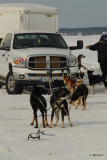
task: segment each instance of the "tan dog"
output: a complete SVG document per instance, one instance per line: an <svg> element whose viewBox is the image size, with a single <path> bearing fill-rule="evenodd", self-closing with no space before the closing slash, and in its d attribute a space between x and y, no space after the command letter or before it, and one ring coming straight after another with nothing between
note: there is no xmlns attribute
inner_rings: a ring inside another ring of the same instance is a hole
<svg viewBox="0 0 107 160"><path fill-rule="evenodd" d="M62 77L63 80L65 85L66 85L66 87L69 91L71 95L72 97L72 95L75 91L75 82L68 76L63 74Z"/></svg>

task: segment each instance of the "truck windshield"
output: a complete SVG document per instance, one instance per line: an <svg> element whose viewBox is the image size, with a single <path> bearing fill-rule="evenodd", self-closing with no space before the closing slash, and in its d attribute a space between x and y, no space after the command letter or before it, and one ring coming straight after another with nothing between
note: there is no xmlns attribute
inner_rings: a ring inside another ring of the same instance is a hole
<svg viewBox="0 0 107 160"><path fill-rule="evenodd" d="M14 39L13 48L16 49L30 48L33 47L31 48L40 47L51 47L60 48L67 49L68 47L64 40L60 34L48 33L26 33L22 34L15 34Z"/></svg>

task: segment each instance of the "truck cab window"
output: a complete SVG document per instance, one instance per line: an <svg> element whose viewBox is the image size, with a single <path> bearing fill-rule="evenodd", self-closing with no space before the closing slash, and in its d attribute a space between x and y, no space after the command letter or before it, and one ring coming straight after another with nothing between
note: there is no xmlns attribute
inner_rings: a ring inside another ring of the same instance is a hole
<svg viewBox="0 0 107 160"><path fill-rule="evenodd" d="M35 47L33 48L38 47L51 47L60 48L67 49L68 47L66 43L62 37L58 34L50 33L23 33L21 34L16 34L14 38L13 47L13 49L15 49L30 48Z"/></svg>

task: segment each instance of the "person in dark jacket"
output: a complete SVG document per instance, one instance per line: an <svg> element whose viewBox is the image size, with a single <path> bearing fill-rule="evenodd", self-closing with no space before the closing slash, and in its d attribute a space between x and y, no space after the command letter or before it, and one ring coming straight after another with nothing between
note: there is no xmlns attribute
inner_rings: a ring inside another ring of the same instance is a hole
<svg viewBox="0 0 107 160"><path fill-rule="evenodd" d="M98 51L98 63L100 64L101 72L102 70L102 75L105 79L106 82L107 80L107 35L102 35L99 41L100 42L98 42L93 45L88 45L87 44L86 49L89 49L93 51Z"/></svg>

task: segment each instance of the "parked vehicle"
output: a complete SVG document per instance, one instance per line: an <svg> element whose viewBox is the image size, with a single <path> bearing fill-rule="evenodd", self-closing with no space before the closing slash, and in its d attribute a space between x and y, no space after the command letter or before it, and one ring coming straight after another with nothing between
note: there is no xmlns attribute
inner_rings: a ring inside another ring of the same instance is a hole
<svg viewBox="0 0 107 160"><path fill-rule="evenodd" d="M34 84L41 85L49 86L49 80L51 72L52 72L52 83L56 80L61 80L62 78L62 73L63 73L67 72L67 68L69 67L70 73L70 75L76 73L74 72L78 72L78 64L77 59L71 52L72 49L81 49L83 45L81 41L78 41L77 46L78 47L68 47L66 43L60 34L58 33L26 31L18 31L20 32L16 32L8 33L6 36L2 41L0 51L0 76L4 79L6 79L6 88L8 93L11 94L18 93L22 93L23 89L23 86L34 85Z"/></svg>
<svg viewBox="0 0 107 160"><path fill-rule="evenodd" d="M0 4L0 37L3 38L1 43L0 52L0 80L1 84L5 82L6 84L6 89L9 94L20 94L23 92L23 88L28 86L39 85L43 85L46 87L50 87L50 80L51 82L51 87L55 87L57 80L61 83L62 81L62 73L66 73L69 72L70 76L73 76L75 72L78 72L78 65L77 58L70 51L76 49L80 49L84 46L82 41L77 41L77 46L68 47L62 36L58 32L58 10L55 8L46 6L42 6L34 4ZM12 31L16 29L18 31Z"/></svg>

